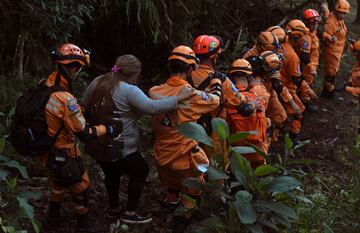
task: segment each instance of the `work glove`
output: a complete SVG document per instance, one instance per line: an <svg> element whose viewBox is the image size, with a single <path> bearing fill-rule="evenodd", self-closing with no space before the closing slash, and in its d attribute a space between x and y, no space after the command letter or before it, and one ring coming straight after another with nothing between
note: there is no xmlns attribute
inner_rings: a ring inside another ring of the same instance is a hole
<svg viewBox="0 0 360 233"><path fill-rule="evenodd" d="M221 83L225 81L227 77L227 75L219 71L215 71L213 75L213 78L216 78L220 80L221 82Z"/></svg>
<svg viewBox="0 0 360 233"><path fill-rule="evenodd" d="M111 139L115 139L116 138L122 133L122 129L118 127L113 124L107 124L106 126L105 124L106 130L106 135L110 137Z"/></svg>

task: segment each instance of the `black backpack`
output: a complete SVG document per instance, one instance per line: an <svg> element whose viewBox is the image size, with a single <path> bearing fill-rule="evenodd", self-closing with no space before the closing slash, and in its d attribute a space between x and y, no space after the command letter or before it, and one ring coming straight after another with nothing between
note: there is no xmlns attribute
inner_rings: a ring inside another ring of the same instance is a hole
<svg viewBox="0 0 360 233"><path fill-rule="evenodd" d="M15 149L23 156L37 156L45 154L50 149L62 128L62 126L58 131L55 136L52 137L48 135L47 131L48 127L45 117L45 107L52 93L62 91L67 91L67 89L58 85L56 85L49 87L45 84L46 79L35 86L29 89L21 96L17 100L14 117L11 124L10 135L10 140Z"/></svg>

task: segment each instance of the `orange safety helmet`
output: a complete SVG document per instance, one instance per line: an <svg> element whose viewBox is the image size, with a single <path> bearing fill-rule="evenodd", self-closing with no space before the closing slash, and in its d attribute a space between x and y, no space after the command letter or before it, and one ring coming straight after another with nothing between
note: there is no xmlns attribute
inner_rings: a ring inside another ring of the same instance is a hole
<svg viewBox="0 0 360 233"><path fill-rule="evenodd" d="M286 38L286 33L284 29L279 26L272 26L270 27L269 28L265 30L272 33L277 37L277 38L279 42L280 43L284 43Z"/></svg>
<svg viewBox="0 0 360 233"><path fill-rule="evenodd" d="M349 5L348 1L344 0L338 0L335 5L335 9L334 10L339 12L348 13L349 13L350 7L350 3Z"/></svg>
<svg viewBox="0 0 360 233"><path fill-rule="evenodd" d="M273 73L280 70L282 65L282 63L280 57L275 52L269 51L265 51L260 54L260 57L262 61L262 66L264 70L268 72Z"/></svg>
<svg viewBox="0 0 360 233"><path fill-rule="evenodd" d="M274 50L282 48L277 38L272 32L265 31L260 33L257 39L257 44L263 47L263 50Z"/></svg>
<svg viewBox="0 0 360 233"><path fill-rule="evenodd" d="M220 39L214 36L204 35L200 35L202 36L198 36L194 41L193 45L193 49L196 55L200 56L213 57L217 54L220 54L221 52L221 46L222 44Z"/></svg>
<svg viewBox="0 0 360 233"><path fill-rule="evenodd" d="M69 43L65 43L60 46L54 51L50 52L53 59L57 62L61 64L68 64L73 62L77 62L81 64L81 66L90 66L90 53L89 51L85 49L81 49L77 46L73 44Z"/></svg>
<svg viewBox="0 0 360 233"><path fill-rule="evenodd" d="M172 51L170 56L168 59L168 61L175 60L180 60L190 65L195 65L195 66L200 63L199 59L196 57L194 52L190 47L182 45L175 47Z"/></svg>
<svg viewBox="0 0 360 233"><path fill-rule="evenodd" d="M242 72L246 74L251 75L252 73L252 69L251 65L247 60L243 59L236 59L231 65L228 73L231 74L237 72Z"/></svg>
<svg viewBox="0 0 360 233"><path fill-rule="evenodd" d="M302 17L304 21L311 23L319 22L321 19L320 15L316 10L312 9L305 9L303 12Z"/></svg>
<svg viewBox="0 0 360 233"><path fill-rule="evenodd" d="M357 56L358 55L360 55L360 40L350 40L350 49L353 54Z"/></svg>
<svg viewBox="0 0 360 233"><path fill-rule="evenodd" d="M289 35L292 36L300 36L300 37L304 36L304 35L309 33L309 30L301 20L295 19L293 20L292 20L286 25L286 29L289 30Z"/></svg>

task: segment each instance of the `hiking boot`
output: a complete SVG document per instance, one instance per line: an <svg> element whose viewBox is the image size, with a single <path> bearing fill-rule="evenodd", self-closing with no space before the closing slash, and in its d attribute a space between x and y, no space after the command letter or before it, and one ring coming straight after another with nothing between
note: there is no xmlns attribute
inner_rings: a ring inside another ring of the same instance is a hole
<svg viewBox="0 0 360 233"><path fill-rule="evenodd" d="M68 213L61 207L61 203L54 202L50 202L48 213L48 216L46 220L46 224L50 226L57 226L64 222L68 216Z"/></svg>
<svg viewBox="0 0 360 233"><path fill-rule="evenodd" d="M109 208L105 214L104 216L107 218L112 219L114 219L120 217L121 215L124 211L124 209L120 206L116 208Z"/></svg>
<svg viewBox="0 0 360 233"><path fill-rule="evenodd" d="M103 225L97 224L93 222L95 221L90 220L88 213L86 214L77 216L77 231L75 232L82 233L97 233L106 231L109 229Z"/></svg>
<svg viewBox="0 0 360 233"><path fill-rule="evenodd" d="M142 224L149 223L153 220L152 219L151 217L146 217L136 213L137 214L133 215L124 214L121 219L124 223L133 224Z"/></svg>
<svg viewBox="0 0 360 233"><path fill-rule="evenodd" d="M173 205L177 205L179 204L181 200L180 193L178 192L168 192L166 195L165 200L168 204Z"/></svg>

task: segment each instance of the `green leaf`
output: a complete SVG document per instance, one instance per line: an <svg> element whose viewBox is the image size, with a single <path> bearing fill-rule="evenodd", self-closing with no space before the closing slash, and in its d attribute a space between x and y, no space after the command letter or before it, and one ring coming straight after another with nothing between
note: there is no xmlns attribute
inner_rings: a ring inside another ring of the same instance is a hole
<svg viewBox="0 0 360 233"><path fill-rule="evenodd" d="M9 172L5 170L1 169L0 170L0 181L7 179L6 178L9 174Z"/></svg>
<svg viewBox="0 0 360 233"><path fill-rule="evenodd" d="M209 167L207 172L206 172L208 176L208 180L210 181L221 180L225 180L229 179L229 176L213 167Z"/></svg>
<svg viewBox="0 0 360 233"><path fill-rule="evenodd" d="M202 221L200 224L207 227L211 229L217 229L226 230L226 224L222 219L217 216L211 216Z"/></svg>
<svg viewBox="0 0 360 233"><path fill-rule="evenodd" d="M29 178L26 168L18 163L18 162L14 160L9 160L11 161L6 161L5 164L7 167L15 168L19 171L22 176L22 177L27 179Z"/></svg>
<svg viewBox="0 0 360 233"><path fill-rule="evenodd" d="M219 138L221 141L225 141L229 135L230 134L228 125L225 120L224 120L220 118L213 118L211 121L212 128L215 133Z"/></svg>
<svg viewBox="0 0 360 233"><path fill-rule="evenodd" d="M273 181L269 184L264 187L267 191L274 192L286 192L290 190L294 189L300 186L300 182L296 179L292 177L286 176L278 176L280 177L275 177Z"/></svg>
<svg viewBox="0 0 360 233"><path fill-rule="evenodd" d="M257 167L254 172L254 175L257 176L262 176L277 172L279 171L279 169L275 167L273 167L269 165L262 165L258 167Z"/></svg>
<svg viewBox="0 0 360 233"><path fill-rule="evenodd" d="M33 206L29 205L26 199L18 196L16 198L18 201L20 207L23 211L26 216L31 220L35 219L34 218L34 210Z"/></svg>
<svg viewBox="0 0 360 233"><path fill-rule="evenodd" d="M33 228L35 232L35 233L39 233L40 231L40 223L34 219L31 219L31 221Z"/></svg>
<svg viewBox="0 0 360 233"><path fill-rule="evenodd" d="M254 153L256 152L255 149L251 148L253 147L245 146L235 146L237 147L232 147L232 152L236 153L237 154L243 154Z"/></svg>
<svg viewBox="0 0 360 233"><path fill-rule="evenodd" d="M275 231L279 232L279 230L277 226L271 221L268 220L263 217L259 217L261 218L258 218L257 222L265 226L275 230Z"/></svg>
<svg viewBox="0 0 360 233"><path fill-rule="evenodd" d="M200 125L196 123L192 122L187 122L179 125L178 124L178 129L181 134L186 137L202 143L209 146L213 147L213 142L211 138L207 135L203 127Z"/></svg>
<svg viewBox="0 0 360 233"><path fill-rule="evenodd" d="M257 134L257 131L244 131L246 132L242 132L234 134L228 136L227 139L228 143L231 144L238 142L238 141L246 139L247 137L248 136L252 134L255 135Z"/></svg>
<svg viewBox="0 0 360 233"><path fill-rule="evenodd" d="M292 160L287 163L290 164L296 164L303 165L307 165L315 163L313 160L307 159L299 159L295 160Z"/></svg>
<svg viewBox="0 0 360 233"><path fill-rule="evenodd" d="M239 182L243 185L244 185L248 182L248 178L253 176L252 169L250 165L250 162L240 155L236 154L233 154L230 159L231 169L233 173Z"/></svg>
<svg viewBox="0 0 360 233"><path fill-rule="evenodd" d="M24 198L28 200L31 199L36 201L37 200L41 199L42 195L42 193L40 192L33 192L29 191L25 191L18 194L20 195L17 196Z"/></svg>
<svg viewBox="0 0 360 233"><path fill-rule="evenodd" d="M5 143L6 141L5 136L2 136L0 139L0 153L2 153L5 147Z"/></svg>
<svg viewBox="0 0 360 233"><path fill-rule="evenodd" d="M252 195L249 192L241 190L242 191L237 192L235 196L236 198L235 203L235 207L237 211L238 216L240 220L243 224L251 224L255 222L256 222L257 217L256 212L252 204L251 203L252 199Z"/></svg>
<svg viewBox="0 0 360 233"><path fill-rule="evenodd" d="M254 204L255 208L263 212L273 212L279 215L283 220L287 219L294 220L297 218L296 212L291 208L287 206L282 203L276 202L260 202Z"/></svg>
<svg viewBox="0 0 360 233"><path fill-rule="evenodd" d="M248 143L247 144L247 145L255 150L256 152L257 153L267 160L268 160L269 157L268 156L264 151L255 145Z"/></svg>
<svg viewBox="0 0 360 233"><path fill-rule="evenodd" d="M305 140L307 141L303 141L295 146L293 149L294 150L296 150L306 145L310 144L311 141L309 140Z"/></svg>
<svg viewBox="0 0 360 233"><path fill-rule="evenodd" d="M257 225L250 225L249 228L252 233L264 233L260 227L256 224Z"/></svg>
<svg viewBox="0 0 360 233"><path fill-rule="evenodd" d="M182 183L184 186L198 190L203 190L204 186L204 185L199 179L193 178L188 178L184 179Z"/></svg>
<svg viewBox="0 0 360 233"><path fill-rule="evenodd" d="M285 138L285 146L287 151L290 151L293 147L293 143L289 136L289 134L286 134L284 140Z"/></svg>
<svg viewBox="0 0 360 233"><path fill-rule="evenodd" d="M10 177L6 179L6 183L7 183L9 189L13 190L16 186L17 182L17 177Z"/></svg>
<svg viewBox="0 0 360 233"><path fill-rule="evenodd" d="M0 161L4 161L11 160L9 158L0 154Z"/></svg>

